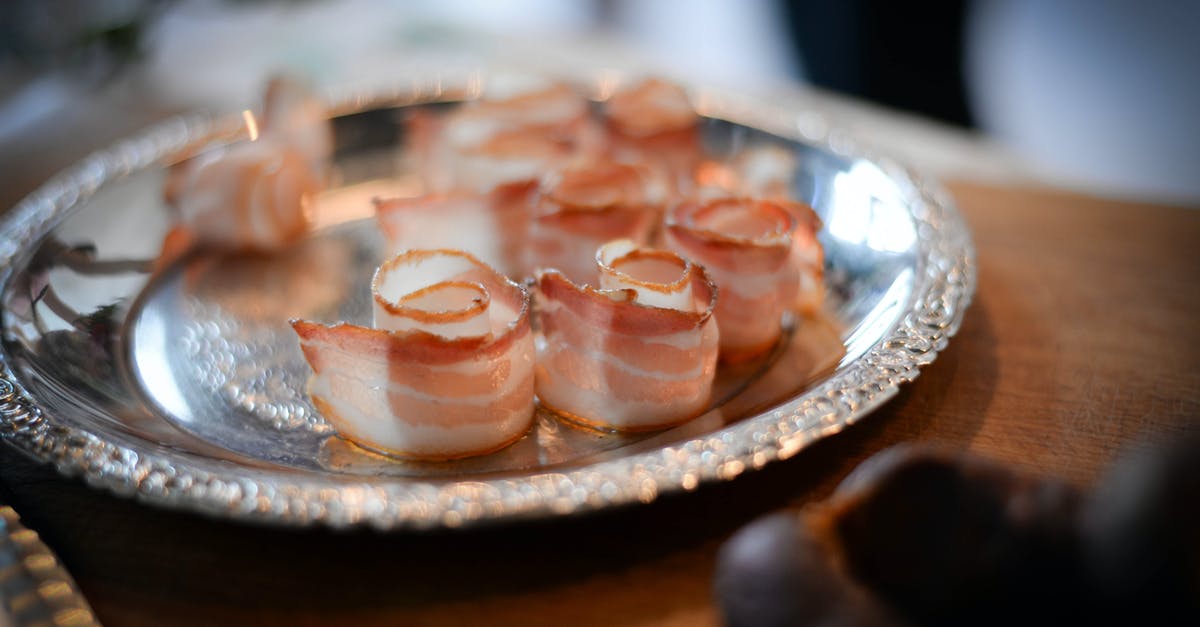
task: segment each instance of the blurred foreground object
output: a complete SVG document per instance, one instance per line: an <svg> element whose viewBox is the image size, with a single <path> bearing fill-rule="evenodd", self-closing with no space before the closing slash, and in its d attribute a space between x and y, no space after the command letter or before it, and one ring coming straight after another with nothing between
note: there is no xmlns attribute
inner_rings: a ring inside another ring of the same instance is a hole
<svg viewBox="0 0 1200 627"><path fill-rule="evenodd" d="M1022 476L990 461L906 444L889 449L864 462L841 484L831 499L795 515L783 513L766 517L737 532L720 550L715 581L716 598L729 625L1057 625L1061 624L1150 625L1200 624L1200 433L1179 441L1122 458L1093 494L1085 494L1053 479Z"/></svg>

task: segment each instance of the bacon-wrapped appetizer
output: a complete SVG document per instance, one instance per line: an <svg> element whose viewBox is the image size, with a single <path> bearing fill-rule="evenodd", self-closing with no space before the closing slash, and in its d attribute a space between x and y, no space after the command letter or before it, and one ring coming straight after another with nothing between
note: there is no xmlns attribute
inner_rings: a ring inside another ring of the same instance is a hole
<svg viewBox="0 0 1200 627"><path fill-rule="evenodd" d="M777 342L781 334L783 314L796 307L801 289L801 271L810 267L811 255L821 256L815 237L815 217L807 206L787 201L744 198L719 198L713 200L684 202L671 209L666 218L664 238L670 248L704 266L722 291L715 314L721 326L721 356L728 361L741 361L765 352Z"/></svg>
<svg viewBox="0 0 1200 627"><path fill-rule="evenodd" d="M428 190L433 192L466 191L485 193L500 185L536 179L544 172L599 151L599 141L591 124L587 101L568 86L541 78L510 76L489 82L478 100L469 101L445 116L422 114L411 119L412 146L418 170Z"/></svg>
<svg viewBox="0 0 1200 627"><path fill-rule="evenodd" d="M647 242L655 225L660 219L666 195L665 186L644 167L610 162L594 162L587 165L560 170L542 181L533 203L527 266L533 269L556 269L572 281L595 285L599 277L593 251L606 242L616 239L629 239L640 245Z"/></svg>
<svg viewBox="0 0 1200 627"><path fill-rule="evenodd" d="M575 284L555 270L540 272L537 280L539 319L544 341L538 343L537 392L543 405L581 422L607 428L633 431L655 429L681 423L698 415L708 407L717 361L719 334L713 311L718 301L716 287L702 268L669 251L641 248L628 240L618 240L602 246L595 256L600 274L600 289Z"/></svg>
<svg viewBox="0 0 1200 627"><path fill-rule="evenodd" d="M247 112L250 141L237 142L205 152L175 166L170 171L165 190L166 201L177 209L180 224L169 237L169 246L179 248L193 244L270 251L279 249L301 237L308 230L310 201L324 188L332 145L332 132L322 105L300 86L286 79L275 79L269 85L260 129L256 120Z"/></svg>
<svg viewBox="0 0 1200 627"><path fill-rule="evenodd" d="M321 189L319 181L301 152L271 141L255 141L209 152L190 159L182 169L173 171L170 201L177 210L180 232L186 234L187 242L225 248L271 251L280 249L301 237L307 230L309 221L307 210L310 202Z"/></svg>
<svg viewBox="0 0 1200 627"><path fill-rule="evenodd" d="M499 74L487 80L478 99L467 102L457 113L470 116L476 120L483 120L501 130L520 128L543 131L551 135L569 136L575 134L587 119L589 114L588 104L585 98L568 85L540 76L520 74Z"/></svg>
<svg viewBox="0 0 1200 627"><path fill-rule="evenodd" d="M264 109L261 121L261 136L282 143L305 156L311 170L323 186L327 181L334 145L333 129L325 106L305 85L287 77L275 77L269 81L264 100Z"/></svg>
<svg viewBox="0 0 1200 627"><path fill-rule="evenodd" d="M392 258L379 268L372 283L376 328L339 324L332 326L297 320L291 322L314 374L308 387L313 401L341 435L371 450L419 458L446 459L483 454L503 447L520 438L531 426L534 409L534 352L529 295L523 288L465 252L444 250L413 250Z"/></svg>
<svg viewBox="0 0 1200 627"><path fill-rule="evenodd" d="M526 239L529 228L529 197L536 185L535 180L498 186L488 193L453 192L409 198L375 199L376 220L387 239L392 254L420 248L453 249L468 252L509 276L522 276L526 267Z"/></svg>
<svg viewBox="0 0 1200 627"><path fill-rule="evenodd" d="M779 146L761 146L746 149L728 162L706 161L698 166L695 173L695 194L703 198L714 198L732 196L747 196L789 199L797 170L797 158L794 152Z"/></svg>
<svg viewBox="0 0 1200 627"><path fill-rule="evenodd" d="M817 314L824 302L825 293L824 284L824 248L817 239L817 234L821 227L821 220L809 206L798 203L787 203L797 215L798 226L793 236L793 248L790 261L797 269L799 277L799 286L794 306L798 312L809 316Z"/></svg>
<svg viewBox="0 0 1200 627"><path fill-rule="evenodd" d="M692 184L692 173L700 162L703 155L699 134L700 119L683 88L673 83L651 78L615 92L604 107L611 153L616 160L652 164L659 168L670 182L673 190L686 190Z"/></svg>

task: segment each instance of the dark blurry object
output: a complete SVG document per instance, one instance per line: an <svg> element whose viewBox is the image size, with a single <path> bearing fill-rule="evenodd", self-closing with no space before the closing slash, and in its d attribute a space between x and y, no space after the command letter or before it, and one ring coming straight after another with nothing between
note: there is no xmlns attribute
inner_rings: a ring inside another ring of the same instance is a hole
<svg viewBox="0 0 1200 627"><path fill-rule="evenodd" d="M1087 570L1098 602L1105 604L1107 614L1117 623L1148 625L1200 624L1200 433L1194 433L1164 448L1143 450L1122 460L1110 472L1084 510L1081 525Z"/></svg>
<svg viewBox="0 0 1200 627"><path fill-rule="evenodd" d="M715 586L717 599L727 623L730 627L750 626L759 627L807 625L820 625L824 627L879 626L900 625L863 590L842 571L831 546L820 538L815 525L804 524L801 519L789 513L777 513L755 521L740 531L723 546L719 554Z"/></svg>
<svg viewBox="0 0 1200 627"><path fill-rule="evenodd" d="M786 0L788 24L810 80L814 85L874 101L891 107L909 110L959 125L973 126L973 119L968 105L963 66L963 28L967 2L963 0L944 0L932 2L890 2L886 0L848 0L841 2L822 2L815 0Z"/></svg>
<svg viewBox="0 0 1200 627"><path fill-rule="evenodd" d="M834 542L842 549L848 569L859 581L920 625L996 624L1065 624L1073 617L1066 613L1080 595L1076 573L1077 556L1074 521L1078 506L1078 493L1061 483L1019 476L999 465L961 455L902 446L883 452L861 465L836 491L832 503ZM1046 608L1036 616L1026 616L1034 608Z"/></svg>
<svg viewBox="0 0 1200 627"><path fill-rule="evenodd" d="M1200 436L1195 432L1179 442L1122 459L1090 497L1056 480L1019 475L1000 465L966 455L912 446L893 447L864 462L846 479L829 501L808 508L800 514L775 514L745 527L726 543L719 555L714 587L728 624L857 625L1014 625L1200 625Z"/></svg>
<svg viewBox="0 0 1200 627"><path fill-rule="evenodd" d="M0 76L10 83L13 78L55 71L67 71L87 78L103 79L146 53L146 34L153 19L170 0L111 0L99 1L77 0L18 0L5 4L5 18L0 24Z"/></svg>

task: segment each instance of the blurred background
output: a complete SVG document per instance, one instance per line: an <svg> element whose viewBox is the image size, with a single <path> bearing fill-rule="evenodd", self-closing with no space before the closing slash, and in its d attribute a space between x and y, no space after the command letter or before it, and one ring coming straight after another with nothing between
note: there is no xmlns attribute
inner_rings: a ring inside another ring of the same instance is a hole
<svg viewBox="0 0 1200 627"><path fill-rule="evenodd" d="M905 3L883 0L507 0L8 0L0 26L0 206L8 208L55 171L125 135L175 113L203 108L222 112L257 104L266 75L282 69L302 74L322 88L398 81L413 73L499 65L557 72L609 68L658 73L694 83L737 89L772 100L814 108L866 141L936 176L1006 183L1049 184L1111 197L1200 206L1200 36L1200 3L1168 0L970 0Z"/></svg>

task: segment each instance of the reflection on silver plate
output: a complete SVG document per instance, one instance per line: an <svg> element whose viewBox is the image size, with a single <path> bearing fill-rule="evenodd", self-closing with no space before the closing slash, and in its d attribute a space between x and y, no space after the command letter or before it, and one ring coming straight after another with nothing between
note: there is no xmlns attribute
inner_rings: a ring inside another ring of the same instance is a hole
<svg viewBox="0 0 1200 627"><path fill-rule="evenodd" d="M0 437L67 474L143 501L235 518L282 524L424 528L566 514L654 499L660 494L732 477L794 454L816 439L839 431L890 398L942 349L957 329L975 287L974 253L965 225L942 190L887 161L869 159L837 132L826 132L815 112L782 110L727 94L694 89L694 102L704 117L705 146L714 158L732 158L748 147L779 145L798 157L792 191L817 209L825 224L827 300L823 315L791 321L786 338L766 358L720 371L711 411L683 426L651 434L622 435L591 431L541 412L531 433L499 453L455 462L409 462L380 457L339 439L303 393L308 371L287 319L364 321L370 315L366 279L383 254L369 215L371 196L416 193L403 159L403 122L410 111L463 99L470 82L441 78L393 92L335 99L336 167L340 182L316 203L317 232L297 247L276 256L193 254L166 269L154 265L170 220L160 192L169 160L214 140L237 140L233 120L177 119L95 155L51 181L1 218L0 267L3 345L0 355Z"/></svg>

